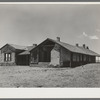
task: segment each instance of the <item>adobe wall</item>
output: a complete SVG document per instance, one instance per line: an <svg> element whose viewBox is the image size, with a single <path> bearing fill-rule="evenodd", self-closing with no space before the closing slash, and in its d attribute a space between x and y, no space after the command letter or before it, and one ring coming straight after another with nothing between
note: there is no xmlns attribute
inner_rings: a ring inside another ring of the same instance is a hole
<svg viewBox="0 0 100 100"><path fill-rule="evenodd" d="M56 66L60 66L60 46L57 44L56 43L54 47L51 51L51 60L50 65Z"/></svg>
<svg viewBox="0 0 100 100"><path fill-rule="evenodd" d="M0 65L4 66L9 65L16 65L15 60L15 53L13 51L11 54L11 61L6 62L8 61L4 61L4 53L1 53L0 56Z"/></svg>
<svg viewBox="0 0 100 100"><path fill-rule="evenodd" d="M57 44L54 45L56 46L52 49L51 54L51 60L50 64L55 66L59 65L57 66L64 67L70 67L70 62L71 56L70 51L69 51L62 47Z"/></svg>

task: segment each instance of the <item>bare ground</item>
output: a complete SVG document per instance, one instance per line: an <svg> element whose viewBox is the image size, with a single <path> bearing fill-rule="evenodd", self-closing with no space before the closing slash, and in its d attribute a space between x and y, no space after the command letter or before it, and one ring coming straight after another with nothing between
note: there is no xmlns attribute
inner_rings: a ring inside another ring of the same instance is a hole
<svg viewBox="0 0 100 100"><path fill-rule="evenodd" d="M0 66L0 87L12 87L16 88L27 87L45 87L100 87L100 64L90 64L82 66L81 66L74 68L41 68L37 67L21 66Z"/></svg>

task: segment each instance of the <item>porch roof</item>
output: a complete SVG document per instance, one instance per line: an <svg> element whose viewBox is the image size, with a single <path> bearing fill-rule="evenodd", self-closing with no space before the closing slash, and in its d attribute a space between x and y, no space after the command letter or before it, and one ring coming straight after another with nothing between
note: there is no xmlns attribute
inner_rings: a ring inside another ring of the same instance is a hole
<svg viewBox="0 0 100 100"><path fill-rule="evenodd" d="M36 46L28 46L24 49L27 49L25 51L19 54L20 55L29 55L30 54L30 50L31 50Z"/></svg>

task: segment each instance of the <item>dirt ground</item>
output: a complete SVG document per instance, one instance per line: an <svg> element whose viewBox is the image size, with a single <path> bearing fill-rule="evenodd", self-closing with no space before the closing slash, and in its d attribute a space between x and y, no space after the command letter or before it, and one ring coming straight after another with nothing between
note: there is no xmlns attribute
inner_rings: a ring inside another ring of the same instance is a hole
<svg viewBox="0 0 100 100"><path fill-rule="evenodd" d="M81 66L74 68L41 68L37 67L21 66L0 66L0 87L12 87L16 88L29 87L61 87L100 87L100 64L89 64L87 65Z"/></svg>

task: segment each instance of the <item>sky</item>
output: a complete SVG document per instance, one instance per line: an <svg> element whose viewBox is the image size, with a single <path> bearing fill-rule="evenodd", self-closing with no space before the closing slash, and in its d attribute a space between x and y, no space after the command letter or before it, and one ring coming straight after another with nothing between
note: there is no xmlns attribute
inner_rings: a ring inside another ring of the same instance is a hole
<svg viewBox="0 0 100 100"><path fill-rule="evenodd" d="M55 4L0 4L0 47L4 46L7 43L29 46L33 44L38 44L48 38L56 39L56 37L60 37L60 39L63 43L64 42L74 45L77 43L81 46L85 43L87 47L88 45L90 49L100 54L100 4Z"/></svg>

